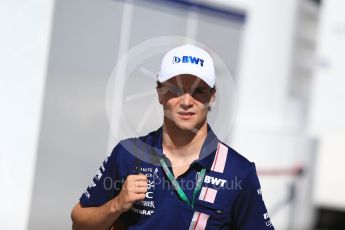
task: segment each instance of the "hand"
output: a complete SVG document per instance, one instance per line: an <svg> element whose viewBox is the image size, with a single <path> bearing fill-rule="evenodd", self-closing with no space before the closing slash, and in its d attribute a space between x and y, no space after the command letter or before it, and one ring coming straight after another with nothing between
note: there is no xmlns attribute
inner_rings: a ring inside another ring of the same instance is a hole
<svg viewBox="0 0 345 230"><path fill-rule="evenodd" d="M113 199L113 203L115 206L115 208L121 212L125 212L129 210L133 205L135 202L144 200L147 190L147 178L144 174L140 174L138 175L129 175L126 179L120 192L118 196L117 196Z"/></svg>

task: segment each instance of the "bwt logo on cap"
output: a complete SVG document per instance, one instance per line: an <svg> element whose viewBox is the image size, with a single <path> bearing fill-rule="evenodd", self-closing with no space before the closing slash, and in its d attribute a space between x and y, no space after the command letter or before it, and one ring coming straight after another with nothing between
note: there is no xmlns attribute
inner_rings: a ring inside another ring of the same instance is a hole
<svg viewBox="0 0 345 230"><path fill-rule="evenodd" d="M203 67L204 61L205 60L196 57L190 56L182 56L182 58L175 56L173 56L173 58L172 63L175 64L180 63L182 59L182 63L189 63L198 65L200 62L200 66Z"/></svg>

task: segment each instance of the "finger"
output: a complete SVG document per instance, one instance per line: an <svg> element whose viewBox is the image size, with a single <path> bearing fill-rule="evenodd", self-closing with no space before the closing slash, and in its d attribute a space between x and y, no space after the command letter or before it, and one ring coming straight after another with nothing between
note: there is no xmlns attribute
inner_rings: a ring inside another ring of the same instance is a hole
<svg viewBox="0 0 345 230"><path fill-rule="evenodd" d="M141 187L137 186L132 186L134 187L130 187L127 189L131 192L135 192L140 191L147 189L147 186L139 186Z"/></svg>
<svg viewBox="0 0 345 230"><path fill-rule="evenodd" d="M137 186L130 186L132 187L128 187L128 191L131 193L139 193L146 192L147 190L147 186L139 186L141 187Z"/></svg>
<svg viewBox="0 0 345 230"><path fill-rule="evenodd" d="M128 197L128 199L129 201L134 203L135 202L144 200L146 197L146 193L132 193L134 194L130 194L132 195Z"/></svg>
<svg viewBox="0 0 345 230"><path fill-rule="evenodd" d="M138 186L142 187L140 186L147 186L148 182L149 181L141 180L136 180L132 181L128 181L128 182L127 184L132 187Z"/></svg>
<svg viewBox="0 0 345 230"><path fill-rule="evenodd" d="M139 193L141 194L136 194L135 197L136 202L137 201L141 201L145 199L146 197L146 193Z"/></svg>
<svg viewBox="0 0 345 230"><path fill-rule="evenodd" d="M147 176L143 174L137 174L139 175L135 175L136 180L140 180L147 181Z"/></svg>
<svg viewBox="0 0 345 230"><path fill-rule="evenodd" d="M129 175L126 180L129 181L147 181L147 177L145 175L141 174L137 175Z"/></svg>
<svg viewBox="0 0 345 230"><path fill-rule="evenodd" d="M147 187L138 187L136 188L132 191L138 194L144 193L144 195L147 191Z"/></svg>
<svg viewBox="0 0 345 230"><path fill-rule="evenodd" d="M147 184L149 184L145 181L135 181L134 183L133 181L133 186L136 187L147 187Z"/></svg>

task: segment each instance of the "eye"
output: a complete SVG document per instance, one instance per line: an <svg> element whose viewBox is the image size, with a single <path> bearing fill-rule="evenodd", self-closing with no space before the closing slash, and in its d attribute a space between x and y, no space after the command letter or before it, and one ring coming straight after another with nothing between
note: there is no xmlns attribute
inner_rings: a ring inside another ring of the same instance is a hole
<svg viewBox="0 0 345 230"><path fill-rule="evenodd" d="M178 87L168 86L166 88L165 86L165 91L166 93L170 93L178 96L183 94L184 91L182 91L184 90Z"/></svg>
<svg viewBox="0 0 345 230"><path fill-rule="evenodd" d="M169 89L170 92L176 94L177 95L181 95L183 92L183 90L177 87L173 87Z"/></svg>
<svg viewBox="0 0 345 230"><path fill-rule="evenodd" d="M205 90L201 88L197 88L194 90L194 94L204 94L205 92Z"/></svg>
<svg viewBox="0 0 345 230"><path fill-rule="evenodd" d="M198 87L194 89L193 94L194 95L209 95L210 91L206 88L202 87Z"/></svg>

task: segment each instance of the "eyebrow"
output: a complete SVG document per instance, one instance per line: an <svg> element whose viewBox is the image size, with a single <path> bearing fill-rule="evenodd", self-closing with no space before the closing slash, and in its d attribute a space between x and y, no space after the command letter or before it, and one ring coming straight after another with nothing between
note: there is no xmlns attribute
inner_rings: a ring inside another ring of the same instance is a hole
<svg viewBox="0 0 345 230"><path fill-rule="evenodd" d="M210 88L205 86L202 86L198 87L193 88L195 89L208 89Z"/></svg>

